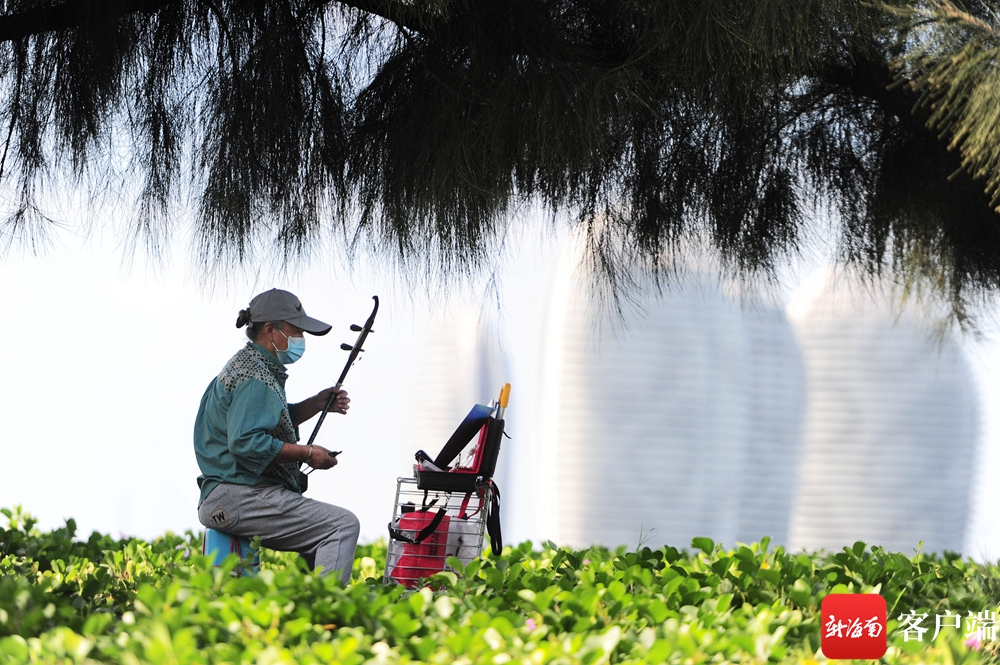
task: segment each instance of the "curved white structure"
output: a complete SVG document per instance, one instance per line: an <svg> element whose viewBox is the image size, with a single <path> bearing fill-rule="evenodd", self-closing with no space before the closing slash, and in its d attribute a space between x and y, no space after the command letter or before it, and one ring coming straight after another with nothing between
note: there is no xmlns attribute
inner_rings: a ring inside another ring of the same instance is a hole
<svg viewBox="0 0 1000 665"><path fill-rule="evenodd" d="M783 312L772 309L759 308L744 310L743 320L750 358L750 371L742 383L750 404L750 416L745 436L746 448L743 479L739 501L739 516L736 541L748 543L758 541L765 535L770 536L774 544L787 544L788 527L796 485L795 474L801 448L802 429L806 403L806 379L800 351L793 331Z"/></svg>
<svg viewBox="0 0 1000 665"><path fill-rule="evenodd" d="M434 457L475 403L487 404L498 396L500 389L509 379L499 343L491 322L482 316L479 308L457 298L447 309L431 321L419 345L420 357L415 364L417 372L415 412L412 425L412 450L423 449ZM498 476L502 476L507 455L502 455L498 462Z"/></svg>
<svg viewBox="0 0 1000 665"><path fill-rule="evenodd" d="M731 544L737 539L754 541L767 534L783 542L788 523L802 407L803 375L791 332L781 312L741 308L723 295L717 284L707 279L667 289L661 297L645 301L646 312L627 321L627 329L597 324L589 313L590 295L577 270L578 254L564 251L551 288L544 330L540 435L537 439L538 531L562 545L581 547L597 543L613 546L638 544L688 546L692 537L705 536Z"/></svg>
<svg viewBox="0 0 1000 665"><path fill-rule="evenodd" d="M977 399L972 377L954 340L933 338L931 328L912 312L890 313L885 297L874 296L856 283L828 270L818 273L797 292L788 309L806 363L809 395L797 494L790 527L789 546L798 549L839 549L860 540L896 551L911 552L922 540L924 551L961 550L969 506L977 437Z"/></svg>

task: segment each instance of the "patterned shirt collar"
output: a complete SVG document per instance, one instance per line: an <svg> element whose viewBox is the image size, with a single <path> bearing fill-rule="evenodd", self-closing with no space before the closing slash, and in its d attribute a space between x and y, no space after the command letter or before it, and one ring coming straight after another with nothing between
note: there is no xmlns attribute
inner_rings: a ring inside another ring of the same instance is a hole
<svg viewBox="0 0 1000 665"><path fill-rule="evenodd" d="M287 379L286 367L277 359L275 355L259 344L252 342L248 342L247 345L257 351L261 357L265 360L268 368L276 377L282 380Z"/></svg>

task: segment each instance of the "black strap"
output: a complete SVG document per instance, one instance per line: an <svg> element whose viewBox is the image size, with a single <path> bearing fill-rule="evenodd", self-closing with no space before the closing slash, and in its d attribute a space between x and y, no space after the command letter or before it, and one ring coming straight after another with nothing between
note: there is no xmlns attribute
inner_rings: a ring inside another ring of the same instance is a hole
<svg viewBox="0 0 1000 665"><path fill-rule="evenodd" d="M437 512L431 522L414 537L406 536L406 532L394 527L390 523L388 527L391 538L397 540L412 544L418 544L422 542L435 532L440 525L446 513L446 509L441 507Z"/></svg>
<svg viewBox="0 0 1000 665"><path fill-rule="evenodd" d="M490 484L492 489L490 502L487 508L486 524L488 533L490 537L492 550L494 555L499 556L503 550L500 516L500 511L501 499L499 489L495 483L491 481Z"/></svg>

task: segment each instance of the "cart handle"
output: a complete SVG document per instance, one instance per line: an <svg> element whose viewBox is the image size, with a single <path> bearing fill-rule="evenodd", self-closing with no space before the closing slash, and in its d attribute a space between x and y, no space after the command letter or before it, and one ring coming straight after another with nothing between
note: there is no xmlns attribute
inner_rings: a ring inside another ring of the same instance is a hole
<svg viewBox="0 0 1000 665"><path fill-rule="evenodd" d="M508 403L510 391L510 383L505 383L501 391L496 415L494 417L498 420L502 420Z"/></svg>

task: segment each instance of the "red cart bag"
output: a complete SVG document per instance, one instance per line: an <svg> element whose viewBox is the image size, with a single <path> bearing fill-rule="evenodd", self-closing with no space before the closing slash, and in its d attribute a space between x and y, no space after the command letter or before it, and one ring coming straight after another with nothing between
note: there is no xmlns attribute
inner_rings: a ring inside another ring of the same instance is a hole
<svg viewBox="0 0 1000 665"><path fill-rule="evenodd" d="M392 567L389 574L394 580L412 589L421 579L443 570L447 556L447 549L450 519L444 507L433 513L428 508L404 513L398 521L398 527L390 527L391 538L404 542L403 551L399 559Z"/></svg>

